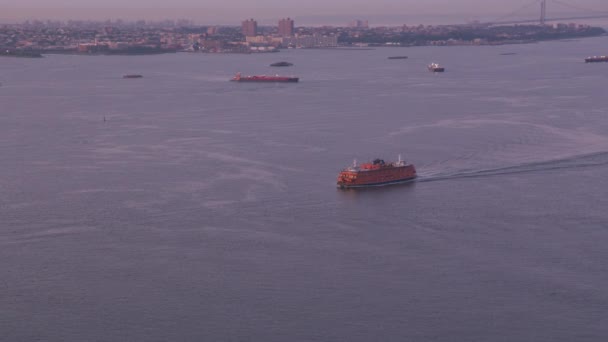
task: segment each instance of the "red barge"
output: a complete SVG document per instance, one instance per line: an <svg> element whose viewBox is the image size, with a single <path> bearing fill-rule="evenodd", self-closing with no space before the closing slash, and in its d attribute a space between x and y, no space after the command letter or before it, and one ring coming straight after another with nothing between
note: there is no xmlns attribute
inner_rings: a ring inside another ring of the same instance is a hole
<svg viewBox="0 0 608 342"><path fill-rule="evenodd" d="M290 82L290 83L299 81L299 77L294 77L280 76L279 75L273 76L259 75L249 76L242 76L241 73L238 73L230 80L236 82Z"/></svg>
<svg viewBox="0 0 608 342"><path fill-rule="evenodd" d="M402 160L399 155L399 161L387 163L381 159L376 159L370 163L364 163L359 166L354 162L352 166L344 169L339 173L337 180L337 186L340 188L354 188L361 187L378 186L401 183L413 180L417 177L416 170L413 164L409 164Z"/></svg>

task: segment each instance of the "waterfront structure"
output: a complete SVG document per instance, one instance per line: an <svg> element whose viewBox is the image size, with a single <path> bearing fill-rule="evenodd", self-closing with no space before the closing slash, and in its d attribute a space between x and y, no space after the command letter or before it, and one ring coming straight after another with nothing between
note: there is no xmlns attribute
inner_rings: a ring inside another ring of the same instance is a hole
<svg viewBox="0 0 608 342"><path fill-rule="evenodd" d="M283 38L279 37L267 36L257 35L259 36L250 36L246 37L246 42L250 45L260 45L262 44L273 45L277 46L282 44Z"/></svg>
<svg viewBox="0 0 608 342"><path fill-rule="evenodd" d="M289 18L285 18L287 19L283 19L279 20L278 27L278 35L284 37L290 37L294 35L294 20L293 20Z"/></svg>
<svg viewBox="0 0 608 342"><path fill-rule="evenodd" d="M330 36L308 35L305 36L283 37L282 44L285 47L308 48L334 47L338 46L338 36Z"/></svg>
<svg viewBox="0 0 608 342"><path fill-rule="evenodd" d="M249 19L242 22L242 32L244 36L248 37L257 35L257 22L253 19Z"/></svg>
<svg viewBox="0 0 608 342"><path fill-rule="evenodd" d="M107 52L110 50L110 46L107 44L98 44L96 41L95 43L91 43L79 44L77 47L77 51L80 53L102 53Z"/></svg>
<svg viewBox="0 0 608 342"><path fill-rule="evenodd" d="M293 36L285 37L279 36L275 28L260 30L264 35L252 35L243 37L243 28L239 26L226 26L176 27L163 23L153 25L149 23L143 27L118 21L112 24L105 22L90 22L46 23L40 22L0 25L0 52L9 51L6 55L20 55L59 53L104 54L150 54L172 52L182 50L212 52L247 52L253 48L283 47L288 48L334 47L338 45L355 46L482 45L494 45L533 42L552 39L573 39L598 36L606 34L604 29L587 25L569 24L496 26L488 27L481 25L456 25L376 27L367 29L324 26L320 27L300 27ZM245 26L249 34L257 33L257 23L251 18Z"/></svg>

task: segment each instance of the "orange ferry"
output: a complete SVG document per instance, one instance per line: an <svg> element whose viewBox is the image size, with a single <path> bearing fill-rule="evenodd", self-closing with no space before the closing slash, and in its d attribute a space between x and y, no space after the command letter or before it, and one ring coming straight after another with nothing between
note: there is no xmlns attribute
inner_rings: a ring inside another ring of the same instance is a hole
<svg viewBox="0 0 608 342"><path fill-rule="evenodd" d="M417 177L415 168L413 164L409 164L402 160L400 155L397 162L386 163L383 159L376 159L370 163L364 163L358 166L356 161L349 167L342 170L338 175L337 184L339 188L353 188L360 187L377 186L401 183L415 179Z"/></svg>

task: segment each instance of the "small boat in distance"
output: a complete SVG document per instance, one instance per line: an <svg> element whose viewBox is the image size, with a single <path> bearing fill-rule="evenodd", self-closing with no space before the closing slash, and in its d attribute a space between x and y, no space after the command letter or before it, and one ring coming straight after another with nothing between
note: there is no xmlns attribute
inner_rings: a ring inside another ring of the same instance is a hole
<svg viewBox="0 0 608 342"><path fill-rule="evenodd" d="M126 74L128 75L123 75L123 78L127 79L138 78L143 78L143 75L137 74Z"/></svg>
<svg viewBox="0 0 608 342"><path fill-rule="evenodd" d="M500 55L505 56L513 55L517 55L517 53L511 52L508 52L504 53L500 53Z"/></svg>
<svg viewBox="0 0 608 342"><path fill-rule="evenodd" d="M293 63L286 62L284 61L280 61L282 62L278 62L270 64L270 66L275 67L282 67L293 66Z"/></svg>
<svg viewBox="0 0 608 342"><path fill-rule="evenodd" d="M408 56L391 56L389 57L387 58L389 59L408 59Z"/></svg>
<svg viewBox="0 0 608 342"><path fill-rule="evenodd" d="M337 186L342 189L349 188L367 187L374 186L379 186L402 183L413 180L417 177L416 170L413 164L409 164L402 160L400 155L397 162L391 162L387 163L381 159L376 159L371 162L361 164L359 167L355 159L353 165L342 170L339 174L337 180Z"/></svg>
<svg viewBox="0 0 608 342"><path fill-rule="evenodd" d="M589 57L585 58L585 63L591 63L604 62L608 62L608 56L591 56L593 57Z"/></svg>
<svg viewBox="0 0 608 342"><path fill-rule="evenodd" d="M230 81L239 82L283 82L294 83L299 81L299 77L291 77L275 75L275 76L258 75L250 76L242 76L241 73L237 73Z"/></svg>
<svg viewBox="0 0 608 342"><path fill-rule="evenodd" d="M436 63L432 63L427 66L428 70L432 72L444 72L445 70L445 68Z"/></svg>

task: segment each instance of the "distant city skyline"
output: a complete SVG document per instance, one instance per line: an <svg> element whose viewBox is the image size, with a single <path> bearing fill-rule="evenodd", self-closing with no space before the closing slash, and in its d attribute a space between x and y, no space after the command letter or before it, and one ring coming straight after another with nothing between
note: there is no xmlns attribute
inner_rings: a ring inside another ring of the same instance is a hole
<svg viewBox="0 0 608 342"><path fill-rule="evenodd" d="M278 19L290 17L296 21L296 25L345 25L354 19L368 20L371 26L379 25L411 23L416 24L427 22L436 24L445 23L459 23L474 20L486 20L506 15L526 5L531 5L523 14L527 16L534 15L536 9L532 0L427 0L423 2L418 0L378 0L372 3L366 0L337 0L330 2L319 0L310 0L306 2L290 0L259 0L255 2L240 0L171 0L132 0L127 3L123 0L22 0L17 4L12 0L0 0L0 20L5 22L38 19L65 20L98 20L115 19L136 20L189 19L201 24L238 25L247 18L255 18L260 25L275 25ZM608 12L608 3L604 0L562 0L573 6L569 11L576 11L576 7L598 11ZM568 10L568 7L549 1L548 13Z"/></svg>

